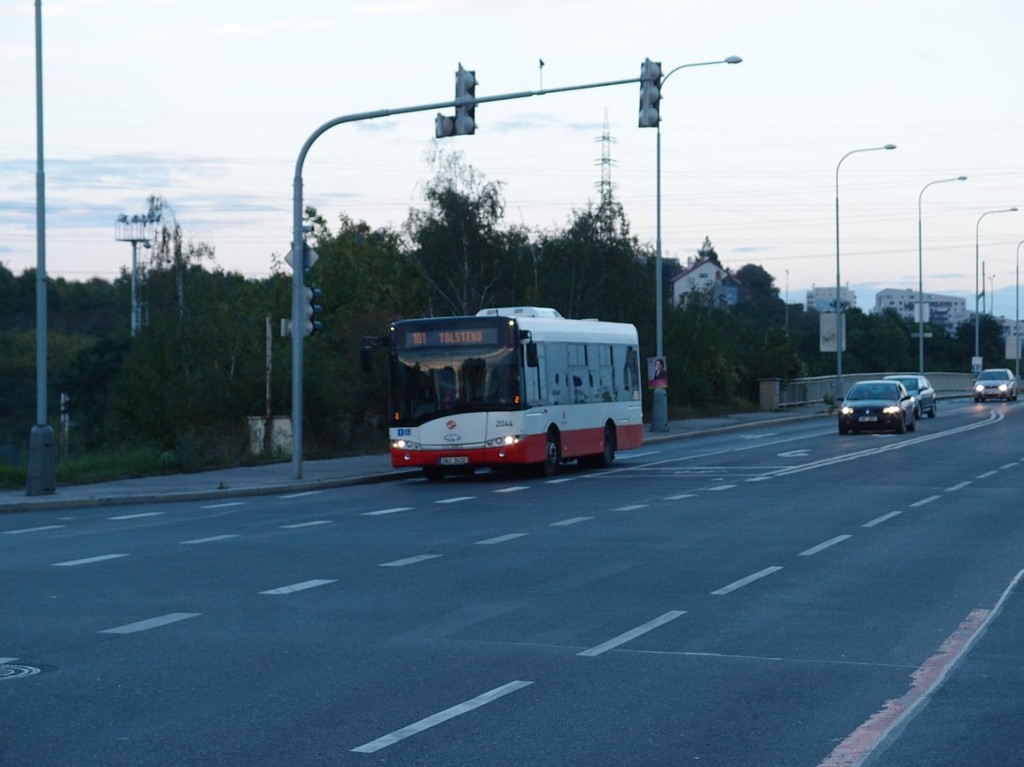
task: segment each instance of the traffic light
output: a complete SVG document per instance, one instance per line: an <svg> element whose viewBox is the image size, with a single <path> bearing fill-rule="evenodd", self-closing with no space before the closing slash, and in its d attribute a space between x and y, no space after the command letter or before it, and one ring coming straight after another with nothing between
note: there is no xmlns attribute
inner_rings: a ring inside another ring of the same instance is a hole
<svg viewBox="0 0 1024 767"><path fill-rule="evenodd" d="M471 135L475 133L475 101L467 105L456 105L456 114L454 120L454 135ZM456 77L456 100L466 98L475 100L475 90L477 83L475 71L465 70L460 62Z"/></svg>
<svg viewBox="0 0 1024 767"><path fill-rule="evenodd" d="M659 106L660 102L660 90L662 71L661 62L653 62L648 58L643 62L641 72L639 118L639 127L658 127L660 120Z"/></svg>
<svg viewBox="0 0 1024 767"><path fill-rule="evenodd" d="M453 135L455 131L455 118L438 113L435 119L435 137L439 139L449 137Z"/></svg>
<svg viewBox="0 0 1024 767"><path fill-rule="evenodd" d="M323 307L319 302L323 294L322 289L306 286L304 288L306 302L304 309L306 317L304 335L309 336L315 334L323 329L323 325L319 318L323 311Z"/></svg>

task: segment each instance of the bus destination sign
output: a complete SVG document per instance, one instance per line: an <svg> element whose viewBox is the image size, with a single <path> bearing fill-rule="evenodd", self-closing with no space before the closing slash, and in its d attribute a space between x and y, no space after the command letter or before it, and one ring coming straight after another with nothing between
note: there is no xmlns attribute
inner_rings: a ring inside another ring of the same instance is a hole
<svg viewBox="0 0 1024 767"><path fill-rule="evenodd" d="M459 328L408 330L403 333L402 348L497 345L499 341L497 327L465 327Z"/></svg>

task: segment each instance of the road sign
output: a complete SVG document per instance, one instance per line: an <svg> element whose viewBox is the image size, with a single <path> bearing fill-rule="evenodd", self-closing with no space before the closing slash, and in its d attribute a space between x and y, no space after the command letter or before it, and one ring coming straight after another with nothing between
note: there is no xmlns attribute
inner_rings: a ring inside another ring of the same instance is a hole
<svg viewBox="0 0 1024 767"><path fill-rule="evenodd" d="M318 255L316 251L307 245L305 245L305 261L304 268L307 272L318 260ZM295 268L293 254L294 248L285 256L285 261L288 266L294 270Z"/></svg>

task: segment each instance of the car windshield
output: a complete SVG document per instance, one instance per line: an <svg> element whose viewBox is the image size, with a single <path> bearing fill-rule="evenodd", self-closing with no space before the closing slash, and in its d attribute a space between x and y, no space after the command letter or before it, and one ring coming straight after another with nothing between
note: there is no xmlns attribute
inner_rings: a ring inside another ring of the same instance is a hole
<svg viewBox="0 0 1024 767"><path fill-rule="evenodd" d="M979 375L978 380L984 381L985 380L1008 380L1010 377L1008 371L994 370L984 371Z"/></svg>
<svg viewBox="0 0 1024 767"><path fill-rule="evenodd" d="M891 379L901 382L910 391L916 391L920 388L916 377L911 376L909 377L902 377Z"/></svg>
<svg viewBox="0 0 1024 767"><path fill-rule="evenodd" d="M858 383L853 386L848 395L848 399L855 400L897 400L899 390L897 384L867 383Z"/></svg>

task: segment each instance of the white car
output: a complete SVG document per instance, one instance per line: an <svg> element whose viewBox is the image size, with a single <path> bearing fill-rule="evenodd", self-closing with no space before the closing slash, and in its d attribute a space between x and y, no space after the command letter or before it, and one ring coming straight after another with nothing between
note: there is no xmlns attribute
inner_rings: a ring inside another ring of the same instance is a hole
<svg viewBox="0 0 1024 767"><path fill-rule="evenodd" d="M1018 383L1013 372L1006 368L993 368L982 370L974 384L973 393L975 402L980 402L990 399L1001 399L1005 401L1016 401L1018 397Z"/></svg>

